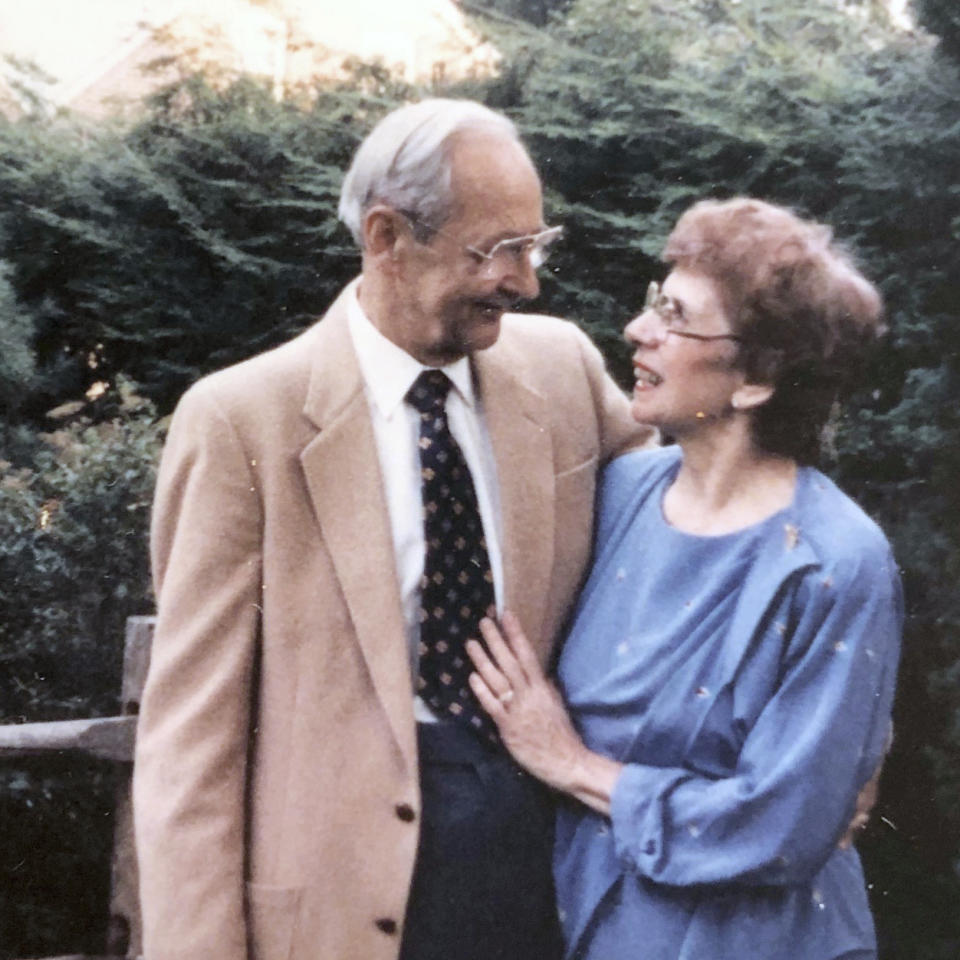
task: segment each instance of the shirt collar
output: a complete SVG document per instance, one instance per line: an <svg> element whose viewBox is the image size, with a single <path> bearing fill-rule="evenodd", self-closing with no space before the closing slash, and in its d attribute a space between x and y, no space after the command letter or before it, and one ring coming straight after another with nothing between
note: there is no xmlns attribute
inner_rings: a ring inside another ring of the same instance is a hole
<svg viewBox="0 0 960 960"><path fill-rule="evenodd" d="M348 293L348 326L366 389L383 417L389 419L403 402L405 395L422 371L432 369L422 364L382 334L365 314L358 300L359 278L350 287ZM464 357L451 364L439 368L449 377L455 388L470 408L475 407L476 397L468 358Z"/></svg>

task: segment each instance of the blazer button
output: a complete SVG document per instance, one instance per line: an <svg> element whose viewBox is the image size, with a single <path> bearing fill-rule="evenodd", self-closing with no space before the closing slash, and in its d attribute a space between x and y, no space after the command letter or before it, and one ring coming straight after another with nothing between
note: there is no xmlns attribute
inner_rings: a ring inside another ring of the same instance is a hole
<svg viewBox="0 0 960 960"><path fill-rule="evenodd" d="M411 805L404 803L396 804L395 810L397 817L404 822L411 822L415 820L416 816L414 809Z"/></svg>
<svg viewBox="0 0 960 960"><path fill-rule="evenodd" d="M376 927L385 934L392 935L396 933L397 929L397 922L391 918L380 918L375 921Z"/></svg>

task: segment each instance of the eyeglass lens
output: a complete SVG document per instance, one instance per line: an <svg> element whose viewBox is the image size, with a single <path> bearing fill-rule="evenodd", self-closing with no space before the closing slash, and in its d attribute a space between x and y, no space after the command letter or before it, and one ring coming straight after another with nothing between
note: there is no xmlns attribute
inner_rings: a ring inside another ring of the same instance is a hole
<svg viewBox="0 0 960 960"><path fill-rule="evenodd" d="M489 263L500 257L507 257L516 262L520 261L525 255L528 259L532 268L536 269L544 264L552 251L553 244L562 235L562 227L552 227L537 234L506 239L499 242L486 254L481 254Z"/></svg>

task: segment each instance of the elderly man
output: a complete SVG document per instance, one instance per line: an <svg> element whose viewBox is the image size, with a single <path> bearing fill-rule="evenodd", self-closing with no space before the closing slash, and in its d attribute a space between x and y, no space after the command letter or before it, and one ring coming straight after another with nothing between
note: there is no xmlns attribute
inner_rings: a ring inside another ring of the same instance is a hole
<svg viewBox="0 0 960 960"><path fill-rule="evenodd" d="M587 338L568 322L507 311L539 292L536 271L558 231L544 227L539 177L509 120L471 102L435 100L401 108L385 118L362 145L344 182L340 213L362 250L362 275L342 292L322 320L287 345L206 378L185 394L173 419L159 475L152 542L159 617L137 742L135 801L146 958L222 960L548 960L559 955L549 867L551 816L538 787L511 762L466 686L470 665L462 650L488 608L510 606L546 663L590 558L595 472L612 455L647 439Z"/></svg>

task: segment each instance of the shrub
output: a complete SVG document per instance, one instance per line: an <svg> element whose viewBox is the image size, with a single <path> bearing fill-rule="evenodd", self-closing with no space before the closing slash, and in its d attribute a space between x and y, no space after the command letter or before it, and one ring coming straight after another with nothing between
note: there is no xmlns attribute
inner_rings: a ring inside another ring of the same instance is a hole
<svg viewBox="0 0 960 960"><path fill-rule="evenodd" d="M146 540L149 508L161 435L148 404L129 396L117 404L116 416L94 425L82 410L65 424L34 439L7 427L8 447L20 455L20 462L4 461L0 482L0 700L3 722L109 714L117 709L124 626L127 616L151 611Z"/></svg>
<svg viewBox="0 0 960 960"><path fill-rule="evenodd" d="M93 406L79 402L57 412L56 429L38 436L20 428L0 427L6 459L0 465L0 724L117 713L125 619L152 610L147 568L147 520L161 433L149 404L135 398L121 380L119 392L99 399L98 423L92 423ZM49 955L68 949L102 952L106 926L115 770L105 763L66 755L5 764L0 769L0 867L3 908L0 912L0 958Z"/></svg>

